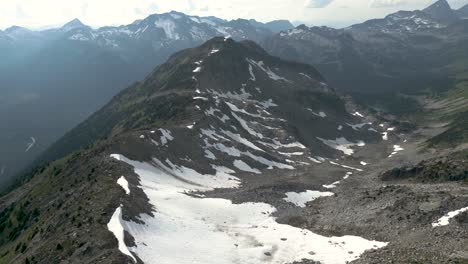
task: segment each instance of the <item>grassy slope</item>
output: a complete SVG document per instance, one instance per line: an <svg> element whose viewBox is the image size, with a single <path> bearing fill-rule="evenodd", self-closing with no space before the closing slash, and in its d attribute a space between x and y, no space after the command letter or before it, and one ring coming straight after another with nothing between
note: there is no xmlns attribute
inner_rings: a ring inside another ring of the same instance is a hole
<svg viewBox="0 0 468 264"><path fill-rule="evenodd" d="M98 255L103 256L109 256L116 253L111 245L99 244L105 241L113 241L106 227L121 192L116 186L115 181L118 174L109 173L114 170L114 164L107 158L103 156L101 147L96 147L74 153L37 170L33 177L21 187L2 198L0 218L0 263L60 263L60 260L87 248L92 248L102 250ZM82 263L88 263L85 257Z"/></svg>

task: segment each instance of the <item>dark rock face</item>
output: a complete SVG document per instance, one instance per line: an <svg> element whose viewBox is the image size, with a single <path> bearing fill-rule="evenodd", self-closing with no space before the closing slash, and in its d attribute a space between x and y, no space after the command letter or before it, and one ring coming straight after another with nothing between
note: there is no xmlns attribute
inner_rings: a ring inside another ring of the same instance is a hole
<svg viewBox="0 0 468 264"><path fill-rule="evenodd" d="M380 178L384 181L395 181L406 180L426 183L449 182L447 181L460 182L468 182L468 161L466 158L466 154L462 153L458 153L447 157L426 160L414 166L410 167L395 168L382 174Z"/></svg>
<svg viewBox="0 0 468 264"><path fill-rule="evenodd" d="M451 8L449 4L446 0L440 0L429 6L422 11L427 13L436 19L441 21L448 22L452 22L458 19L457 15L455 13Z"/></svg>

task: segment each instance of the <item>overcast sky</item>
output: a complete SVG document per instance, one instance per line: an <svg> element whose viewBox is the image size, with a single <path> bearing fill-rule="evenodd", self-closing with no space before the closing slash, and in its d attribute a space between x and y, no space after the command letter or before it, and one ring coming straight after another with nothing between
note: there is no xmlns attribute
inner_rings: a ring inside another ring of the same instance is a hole
<svg viewBox="0 0 468 264"><path fill-rule="evenodd" d="M409 10L422 9L436 0L0 0L0 30L13 25L17 25L32 28L40 28L60 25L75 18L79 18L86 24L96 27L107 25L115 25L128 24L137 19L141 19L152 13L161 13L175 10L193 15L206 16L215 16L227 19L244 18L254 18L260 21L268 21L278 19L288 19L296 24L301 22L310 25L326 25L336 27L341 27L364 21L371 18L378 18L399 10ZM453 8L458 8L468 3L468 0L448 0Z"/></svg>

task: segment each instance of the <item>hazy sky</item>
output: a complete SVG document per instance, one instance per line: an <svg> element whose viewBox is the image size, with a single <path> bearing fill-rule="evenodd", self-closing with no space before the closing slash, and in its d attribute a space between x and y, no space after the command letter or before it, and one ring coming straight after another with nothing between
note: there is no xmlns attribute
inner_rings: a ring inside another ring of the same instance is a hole
<svg viewBox="0 0 468 264"><path fill-rule="evenodd" d="M372 18L382 17L398 10L407 10L422 9L436 0L106 0L0 0L0 28L4 29L12 25L17 25L32 28L39 28L60 25L77 17L86 24L96 27L106 25L116 25L127 24L153 13L160 13L175 10L193 15L206 16L215 16L227 19L242 18L254 18L260 21L268 21L276 19L287 19L295 23L303 22L309 25L325 25L337 27L345 26ZM468 3L468 0L448 0L453 8L458 8Z"/></svg>

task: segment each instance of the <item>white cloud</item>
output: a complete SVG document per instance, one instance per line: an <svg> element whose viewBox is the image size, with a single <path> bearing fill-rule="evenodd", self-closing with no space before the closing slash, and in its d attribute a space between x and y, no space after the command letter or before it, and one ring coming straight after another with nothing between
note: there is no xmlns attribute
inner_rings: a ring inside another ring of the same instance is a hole
<svg viewBox="0 0 468 264"><path fill-rule="evenodd" d="M305 0L304 6L307 8L322 8L327 6L334 0Z"/></svg>
<svg viewBox="0 0 468 264"><path fill-rule="evenodd" d="M436 0L286 0L169 0L40 0L0 0L0 28L5 28L14 25L36 28L52 25L61 25L75 18L79 18L85 23L94 27L109 25L131 24L134 20L143 18L154 13L161 13L175 10L193 15L208 16L215 16L227 19L252 18L265 22L277 19L287 19L293 21L301 21L310 25L346 26L352 23L357 23L373 18L378 18L401 9L410 10L423 8ZM468 0L450 0L450 4L457 8L468 3Z"/></svg>
<svg viewBox="0 0 468 264"><path fill-rule="evenodd" d="M375 8L389 7L400 6L406 3L406 1L404 0L372 0L369 2L369 6Z"/></svg>

